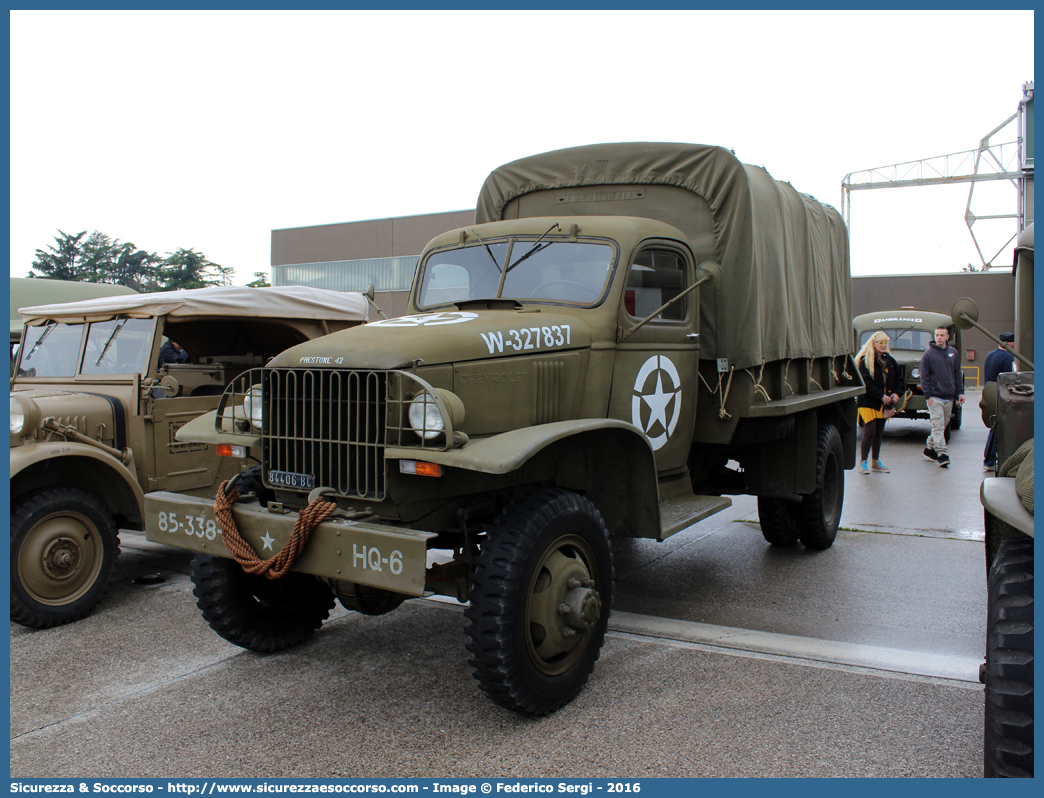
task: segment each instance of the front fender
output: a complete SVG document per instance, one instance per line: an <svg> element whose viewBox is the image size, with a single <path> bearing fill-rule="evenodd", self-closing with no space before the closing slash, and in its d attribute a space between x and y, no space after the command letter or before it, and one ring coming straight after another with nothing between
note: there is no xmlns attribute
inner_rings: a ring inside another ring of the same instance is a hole
<svg viewBox="0 0 1044 798"><path fill-rule="evenodd" d="M506 474L514 471L536 454L557 441L598 430L623 430L632 433L644 441L649 454L649 462L653 463L652 449L644 435L633 425L616 419L585 419L557 422L519 429L470 442L463 448L441 451L400 447L388 447L385 451L385 459L417 459L466 470L492 474Z"/></svg>
<svg viewBox="0 0 1044 798"><path fill-rule="evenodd" d="M10 449L11 499L15 498L31 490L58 484L71 487L78 487L102 498L114 513L130 519L139 518L144 506L144 493L138 483L134 461L125 465L114 457L94 447L73 441L54 440L46 442L14 447Z"/></svg>
<svg viewBox="0 0 1044 798"><path fill-rule="evenodd" d="M386 459L421 459L448 467L494 475L509 474L539 456L547 467L546 476L549 484L582 493L599 509L611 534L617 536L660 538L661 533L657 473L653 451L646 436L634 425L614 419L585 419L550 423L517 430L468 443L464 448L447 451L435 451L394 447L385 450Z"/></svg>

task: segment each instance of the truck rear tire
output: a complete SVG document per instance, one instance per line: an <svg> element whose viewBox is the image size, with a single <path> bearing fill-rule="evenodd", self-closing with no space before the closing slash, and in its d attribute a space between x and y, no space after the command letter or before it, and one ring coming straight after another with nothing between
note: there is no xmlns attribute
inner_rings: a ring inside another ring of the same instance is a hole
<svg viewBox="0 0 1044 798"><path fill-rule="evenodd" d="M803 498L798 515L799 538L806 548L825 550L834 543L838 529L843 506L844 488L844 455L842 442L837 428L830 424L822 424L818 426L817 441L817 455L816 490Z"/></svg>
<svg viewBox="0 0 1044 798"><path fill-rule="evenodd" d="M605 523L593 504L577 494L550 488L520 500L497 520L475 563L469 594L470 606L466 609L469 662L482 691L498 705L521 714L548 715L572 700L588 680L603 644L612 598L612 557Z"/></svg>
<svg viewBox="0 0 1044 798"><path fill-rule="evenodd" d="M100 601L108 585L119 550L119 539L115 522L106 505L97 497L80 489L68 487L52 487L34 491L13 501L11 508L11 620L25 626L42 629L75 621L87 615Z"/></svg>
<svg viewBox="0 0 1044 798"><path fill-rule="evenodd" d="M984 772L985 777L1033 777L1033 671L1034 667L1033 630L1033 541L1024 538L1002 540L989 573L985 694Z"/></svg>
<svg viewBox="0 0 1044 798"><path fill-rule="evenodd" d="M770 544L776 546L790 546L796 543L799 537L799 531L797 523L801 505L797 502L785 499L757 496L759 520L764 539Z"/></svg>
<svg viewBox="0 0 1044 798"><path fill-rule="evenodd" d="M197 605L211 628L225 640L249 650L268 653L283 650L300 644L309 639L328 617L334 602L333 593L325 583L312 576L290 571L279 579L271 580L259 575L246 573L235 560L197 553L192 562L192 578Z"/></svg>

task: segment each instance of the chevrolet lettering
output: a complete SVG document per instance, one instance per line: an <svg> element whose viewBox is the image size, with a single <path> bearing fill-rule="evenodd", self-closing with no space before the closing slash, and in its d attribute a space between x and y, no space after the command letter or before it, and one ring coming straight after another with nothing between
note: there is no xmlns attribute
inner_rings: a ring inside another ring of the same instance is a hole
<svg viewBox="0 0 1044 798"><path fill-rule="evenodd" d="M835 539L843 505L844 471L855 463L855 398L865 390L852 360L850 275L847 230L838 212L716 146L642 143L583 146L524 158L493 171L479 192L474 224L437 235L421 252L405 314L295 345L226 388L217 410L178 429L177 440L237 444L262 464L263 481L227 486L211 501L157 490L145 498L148 538L192 551L196 602L212 629L234 644L260 651L282 650L313 637L335 603L368 616L392 611L408 598L437 595L463 603L468 660L479 689L511 712L545 716L571 701L589 682L605 638L614 592L612 536L662 540L732 505L731 495L756 495L762 536L769 545L827 549ZM223 518L217 540L198 535L200 518ZM277 578L274 561L290 564Z"/></svg>

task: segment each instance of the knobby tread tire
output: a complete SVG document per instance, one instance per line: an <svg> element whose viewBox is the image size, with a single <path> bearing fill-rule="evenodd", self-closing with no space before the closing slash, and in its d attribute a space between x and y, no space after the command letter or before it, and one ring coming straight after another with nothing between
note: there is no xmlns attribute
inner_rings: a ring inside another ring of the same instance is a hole
<svg viewBox="0 0 1044 798"><path fill-rule="evenodd" d="M24 626L40 629L49 628L79 620L89 614L104 596L114 571L114 565L119 553L119 538L117 526L108 508L101 499L81 489L69 487L48 487L31 492L11 502L11 620ZM76 591L77 595L65 602L45 603L38 600L22 582L19 575L19 553L27 537L38 524L63 512L83 516L98 532L101 560L92 579Z"/></svg>
<svg viewBox="0 0 1044 798"><path fill-rule="evenodd" d="M773 546L792 546L798 542L799 532L796 520L800 507L799 503L785 499L758 496L757 501L760 526L765 540Z"/></svg>
<svg viewBox="0 0 1044 798"><path fill-rule="evenodd" d="M1002 541L989 573L985 697L984 771L986 777L1033 777L1033 625L1033 540L1016 538Z"/></svg>
<svg viewBox="0 0 1044 798"><path fill-rule="evenodd" d="M327 585L312 576L291 571L275 581L262 576L246 573L235 560L197 553L192 562L192 578L197 605L212 630L229 642L252 651L268 653L284 650L300 644L311 638L327 618L334 605L334 595Z"/></svg>
<svg viewBox="0 0 1044 798"><path fill-rule="evenodd" d="M595 506L585 498L563 489L546 489L520 500L499 517L476 561L471 578L470 605L465 611L470 665L483 693L498 705L521 714L549 715L575 698L586 684L600 653L608 623L612 598L612 557L606 525ZM526 645L530 632L525 621L529 598L529 586L537 573L536 564L566 538L581 539L594 561L587 564L601 602L601 613L590 631L581 633L566 659L571 663L561 674L543 674Z"/></svg>
<svg viewBox="0 0 1044 798"><path fill-rule="evenodd" d="M816 490L804 496L798 516L799 539L806 548L825 550L834 544L839 525L844 493L844 458L842 442L837 428L830 424L820 424L817 431Z"/></svg>

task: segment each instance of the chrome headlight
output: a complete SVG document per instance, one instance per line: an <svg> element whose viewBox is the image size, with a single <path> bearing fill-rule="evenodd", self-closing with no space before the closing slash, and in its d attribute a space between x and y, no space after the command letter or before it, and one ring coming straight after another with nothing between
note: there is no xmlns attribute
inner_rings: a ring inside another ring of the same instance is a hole
<svg viewBox="0 0 1044 798"><path fill-rule="evenodd" d="M39 425L41 414L39 407L31 398L18 393L11 393L10 398L10 432L12 436L24 434L28 430L34 430Z"/></svg>
<svg viewBox="0 0 1044 798"><path fill-rule="evenodd" d="M413 431L424 440L430 440L445 432L448 428L453 431L454 440L456 440L465 416L464 405L460 398L450 391L442 389L434 389L444 408L450 415L445 419L434 395L428 391L422 391L413 398L408 408L408 420Z"/></svg>
<svg viewBox="0 0 1044 798"><path fill-rule="evenodd" d="M249 420L251 426L261 432L263 421L262 392L260 386L253 386L244 398L243 407L243 414L245 418Z"/></svg>
<svg viewBox="0 0 1044 798"><path fill-rule="evenodd" d="M919 368L914 368L910 373L912 378L915 379L919 379L920 377Z"/></svg>
<svg viewBox="0 0 1044 798"><path fill-rule="evenodd" d="M429 393L425 391L416 396L410 403L408 411L408 417L411 427L416 434L426 441L432 439L445 430L445 421L434 397Z"/></svg>

